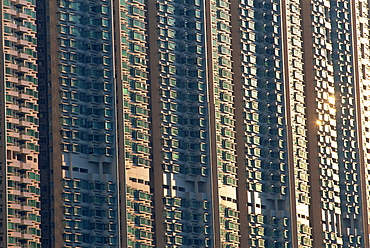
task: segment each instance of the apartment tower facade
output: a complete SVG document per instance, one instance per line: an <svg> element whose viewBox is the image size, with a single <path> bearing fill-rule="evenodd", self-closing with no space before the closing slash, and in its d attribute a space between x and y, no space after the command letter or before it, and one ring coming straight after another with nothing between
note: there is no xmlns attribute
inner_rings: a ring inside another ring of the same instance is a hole
<svg viewBox="0 0 370 248"><path fill-rule="evenodd" d="M45 131L40 138L41 151L40 156L40 166L42 174L41 185L44 193L41 197L43 221L41 227L43 232L42 245L46 247L93 247L118 247L118 231L117 210L118 206L117 175L117 158L115 154L116 144L115 95L113 58L112 7L110 1L40 1L39 18L40 24L39 47L40 63L44 65L39 74L40 102L42 101L40 129Z"/></svg>
<svg viewBox="0 0 370 248"><path fill-rule="evenodd" d="M0 181L1 187L1 209L0 247L40 247L41 230L40 205L40 176L38 156L39 152L38 89L36 39L36 1L2 1L1 30L2 36L0 49L2 53L1 60L1 114L0 163L1 177Z"/></svg>
<svg viewBox="0 0 370 248"><path fill-rule="evenodd" d="M360 0L284 0L280 1L268 0L69 0L47 1L4 0L2 4L1 49L4 55L1 59L0 134L0 217L3 221L0 227L0 247L125 247L138 248L161 247L283 248L312 247L339 248L369 247L369 165L370 161L369 50L369 2Z"/></svg>

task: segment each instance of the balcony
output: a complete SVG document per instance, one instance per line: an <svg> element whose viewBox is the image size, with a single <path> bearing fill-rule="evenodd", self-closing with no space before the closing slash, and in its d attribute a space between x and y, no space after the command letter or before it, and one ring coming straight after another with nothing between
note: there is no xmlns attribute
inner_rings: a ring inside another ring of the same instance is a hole
<svg viewBox="0 0 370 248"><path fill-rule="evenodd" d="M25 148L21 148L20 151L20 153L29 154L31 154L32 150L30 149Z"/></svg>
<svg viewBox="0 0 370 248"><path fill-rule="evenodd" d="M20 182L26 184L31 184L32 182L32 180L28 178L22 178L21 177Z"/></svg>
<svg viewBox="0 0 370 248"><path fill-rule="evenodd" d="M32 239L32 234L22 233L21 238L26 239Z"/></svg>
<svg viewBox="0 0 370 248"><path fill-rule="evenodd" d="M26 60L30 57L28 54L22 53L21 52L17 54L19 55L16 57Z"/></svg>
<svg viewBox="0 0 370 248"><path fill-rule="evenodd" d="M20 137L21 140L31 141L32 139L32 137L28 135L25 134L21 134Z"/></svg>
<svg viewBox="0 0 370 248"><path fill-rule="evenodd" d="M27 73L31 70L28 68L23 66L19 66L18 71L22 72L23 73Z"/></svg>
<svg viewBox="0 0 370 248"><path fill-rule="evenodd" d="M7 122L15 124L19 124L19 119L12 117L8 118L7 117ZM13 105L11 106L15 106L17 105ZM14 109L17 110L19 109Z"/></svg>
<svg viewBox="0 0 370 248"><path fill-rule="evenodd" d="M14 230L9 230L9 236L12 237L19 237L19 239L22 235L23 234L19 231L21 230L12 231Z"/></svg>
<svg viewBox="0 0 370 248"><path fill-rule="evenodd" d="M16 6L27 6L27 1L21 0L16 0L15 3Z"/></svg>
<svg viewBox="0 0 370 248"><path fill-rule="evenodd" d="M6 64L6 67L13 69L18 69L18 65L14 64ZM17 54L17 53L16 52L16 54Z"/></svg>
<svg viewBox="0 0 370 248"><path fill-rule="evenodd" d="M12 137L19 138L19 133L13 132L8 132L8 136Z"/></svg>
<svg viewBox="0 0 370 248"><path fill-rule="evenodd" d="M8 179L14 181L19 181L17 182L21 181L21 180L20 176L8 176Z"/></svg>
<svg viewBox="0 0 370 248"><path fill-rule="evenodd" d="M11 166L19 168L21 164L22 163L18 160L13 160L9 159L8 161L12 163L10 164Z"/></svg>
<svg viewBox="0 0 370 248"><path fill-rule="evenodd" d="M21 224L26 225L33 225L33 221L31 220L26 219L22 219L21 222Z"/></svg>
<svg viewBox="0 0 370 248"><path fill-rule="evenodd" d="M13 189L9 190L8 191L9 194L18 195L18 196L21 195L21 191L20 190L16 190Z"/></svg>
<svg viewBox="0 0 370 248"><path fill-rule="evenodd" d="M30 170L31 168L31 164L30 164L23 162L20 164L20 168L24 170Z"/></svg>
<svg viewBox="0 0 370 248"><path fill-rule="evenodd" d="M6 9L5 13L8 13L14 16L15 15L17 14L17 11L13 9Z"/></svg>
<svg viewBox="0 0 370 248"><path fill-rule="evenodd" d="M33 211L33 208L30 206L26 206L22 205L21 208L22 211L31 212Z"/></svg>
<svg viewBox="0 0 370 248"><path fill-rule="evenodd" d="M8 204L9 208L15 209L19 209L19 211L22 207L21 204Z"/></svg>
<svg viewBox="0 0 370 248"><path fill-rule="evenodd" d="M25 86L31 86L32 85L31 82L24 80L20 80L19 83L20 85Z"/></svg>
<svg viewBox="0 0 370 248"><path fill-rule="evenodd" d="M15 17L15 19L22 19L20 20L28 19L28 15L24 13L18 12Z"/></svg>
<svg viewBox="0 0 370 248"><path fill-rule="evenodd" d="M8 132L8 136L18 138L20 137L20 134L15 132Z"/></svg>
<svg viewBox="0 0 370 248"><path fill-rule="evenodd" d="M6 23L6 26L12 28L12 29L16 29L18 27L17 24L13 23L8 23L10 22Z"/></svg>
<svg viewBox="0 0 370 248"><path fill-rule="evenodd" d="M32 124L30 123L32 122L26 121L23 119L22 118L19 124L22 126L29 127L31 127Z"/></svg>
<svg viewBox="0 0 370 248"><path fill-rule="evenodd" d="M9 218L9 222L14 223L18 223L19 225L22 221L21 218Z"/></svg>
<svg viewBox="0 0 370 248"><path fill-rule="evenodd" d="M21 192L21 197L28 198L32 198L33 197L32 193L28 192Z"/></svg>
<svg viewBox="0 0 370 248"><path fill-rule="evenodd" d="M31 113L31 109L30 109L26 107L21 106L19 110L20 112L25 113Z"/></svg>
<svg viewBox="0 0 370 248"><path fill-rule="evenodd" d="M30 95L26 94L25 92L21 92L20 97L20 98L28 100L31 98Z"/></svg>
<svg viewBox="0 0 370 248"><path fill-rule="evenodd" d="M20 151L20 147L12 145L8 145L10 146L7 146L7 150L16 151L20 152L18 151Z"/></svg>
<svg viewBox="0 0 370 248"><path fill-rule="evenodd" d="M28 33L29 31L30 30L26 27L21 26L17 26L16 32L21 33Z"/></svg>
<svg viewBox="0 0 370 248"><path fill-rule="evenodd" d="M14 103L8 103L7 106L8 109L17 110L19 110L19 107L16 103L12 102Z"/></svg>
<svg viewBox="0 0 370 248"><path fill-rule="evenodd" d="M7 77L6 79L11 82L16 83L18 83L18 78L14 77Z"/></svg>

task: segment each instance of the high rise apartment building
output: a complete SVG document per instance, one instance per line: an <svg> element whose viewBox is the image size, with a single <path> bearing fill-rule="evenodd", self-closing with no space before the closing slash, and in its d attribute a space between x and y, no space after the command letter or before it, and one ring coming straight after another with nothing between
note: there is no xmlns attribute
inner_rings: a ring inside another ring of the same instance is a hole
<svg viewBox="0 0 370 248"><path fill-rule="evenodd" d="M211 247L234 248L239 247L296 248L323 247L328 248L369 247L369 166L370 162L369 49L369 2L359 0L284 0L280 1L258 0L69 0L47 1L3 0L2 5L1 38L0 137L0 247L125 247L138 248L161 247Z"/></svg>
<svg viewBox="0 0 370 248"><path fill-rule="evenodd" d="M2 1L1 30L2 37L1 42L1 90L0 145L1 149L0 154L1 185L0 208L1 221L0 234L0 247L40 247L41 230L40 225L41 221L40 214L40 176L38 156L39 150L38 92L36 38L36 22L35 1L21 1Z"/></svg>
<svg viewBox="0 0 370 248"><path fill-rule="evenodd" d="M39 36L40 69L39 77L40 103L40 130L44 131L40 136L40 168L42 173L41 188L44 193L41 197L42 230L44 234L41 240L44 247L89 247L93 244L97 247L118 247L118 220L117 159L115 155L116 143L115 95L113 58L112 7L109 1L63 1L40 1L40 29L44 30Z"/></svg>

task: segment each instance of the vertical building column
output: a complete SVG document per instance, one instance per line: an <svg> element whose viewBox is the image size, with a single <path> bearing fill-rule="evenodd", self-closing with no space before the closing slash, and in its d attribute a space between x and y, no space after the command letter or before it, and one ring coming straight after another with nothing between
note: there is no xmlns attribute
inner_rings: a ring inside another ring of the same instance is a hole
<svg viewBox="0 0 370 248"><path fill-rule="evenodd" d="M304 36L302 32L302 11L299 0L284 0L280 3L288 8L282 8L282 20L281 24L282 36L282 45L283 59L282 61L284 68L285 117L287 136L287 159L289 175L289 203L291 222L290 221L292 247L312 247L312 239L310 225L310 214L309 209L310 205L309 182L309 173L307 157L307 123L306 106L305 102L306 98L304 88L306 83L303 77L304 71L303 44Z"/></svg>
<svg viewBox="0 0 370 248"><path fill-rule="evenodd" d="M291 219L290 223L291 231L291 248L298 248L298 238L297 223L296 184L296 163L294 163L294 155L293 126L292 122L295 118L292 115L292 108L294 105L291 92L292 83L291 82L292 79L291 74L291 66L289 56L291 52L289 45L291 41L288 36L290 29L288 26L289 19L288 12L289 7L288 6L289 0L281 0L281 19L282 41L282 55L283 73L283 77L285 104L285 108L286 142L287 143L286 148L286 156L288 168L289 184L290 217Z"/></svg>
<svg viewBox="0 0 370 248"><path fill-rule="evenodd" d="M51 175L49 185L50 189L51 209L51 222L48 224L51 231L51 236L50 247L54 247L64 243L63 234L61 230L65 229L62 222L63 217L62 210L63 201L62 196L63 189L61 184L62 180L62 154L61 143L62 141L60 133L61 128L60 119L61 113L59 108L60 100L59 92L60 90L59 80L58 49L59 51L58 40L59 34L57 29L58 21L58 14L57 16L58 9L57 2L51 2L47 3L45 0L45 5L50 7L46 11L49 18L49 22L45 28L48 28L47 44L46 51L49 51L50 58L47 62L50 71L48 72L47 81L47 86L49 90L49 97L48 106L50 122L49 131L49 139L51 139L50 146L48 151L50 158L50 168L46 169Z"/></svg>
<svg viewBox="0 0 370 248"><path fill-rule="evenodd" d="M304 66L305 93L306 99L307 130L308 144L308 154L310 182L310 195L311 199L310 212L312 231L313 247L322 247L323 243L322 238L321 212L314 206L321 202L320 193L320 186L319 182L320 178L319 173L319 167L317 147L317 129L316 108L314 103L316 102L315 93L315 84L313 68L314 57L313 56L313 43L311 38L307 38L303 40ZM310 1L301 1L303 34L303 37L312 37L311 28L311 6Z"/></svg>
<svg viewBox="0 0 370 248"><path fill-rule="evenodd" d="M354 16L357 16L356 25L357 33L360 33L364 36L356 40L357 45L359 82L359 87L357 92L360 92L361 96L361 104L359 110L361 109L362 131L362 143L364 156L365 182L367 182L370 180L370 173L369 169L370 163L370 105L369 97L370 93L370 65L369 61L370 55L370 45L368 41L370 34L370 28L367 24L370 20L370 1L363 0L356 1L356 11ZM368 214L370 206L370 184L367 183L364 189L367 194L363 201L366 199L368 210L365 210ZM368 218L366 223L364 224L368 226L370 224L369 213ZM362 25L360 24L360 20L362 21ZM365 237L369 239L369 236Z"/></svg>
<svg viewBox="0 0 370 248"><path fill-rule="evenodd" d="M0 188L0 193L2 196L0 203L0 207L2 211L0 218L1 222L3 223L2 227L2 231L0 232L0 236L2 240L0 242L0 246L7 247L8 243L8 238L7 240L8 232L8 228L6 219L8 209L7 204L7 175L6 177L7 169L7 150L6 152L7 147L6 142L7 144L6 119L6 106L5 102L6 96L5 84L6 80L5 73L5 65L4 32L4 11L3 4L0 4L0 12L0 51L1 55L0 60L0 75L2 75L0 78L0 83L1 87L0 92L0 159L0 181L1 179Z"/></svg>
<svg viewBox="0 0 370 248"><path fill-rule="evenodd" d="M213 243L213 247L217 248L221 248L220 231L220 225L218 224L220 220L220 212L219 208L220 204L219 195L218 170L217 161L217 151L216 130L215 113L214 76L213 50L212 37L212 12L213 1L204 1L205 7L205 34L206 58L206 78L207 88L208 112L209 116L208 120L209 130L209 153L210 155L209 160L211 176L212 194L212 204L213 210L212 215Z"/></svg>
<svg viewBox="0 0 370 248"><path fill-rule="evenodd" d="M232 54L233 71L234 97L234 101L236 121L235 120L236 142L236 148L237 176L238 182L237 193L239 217L240 229L240 244L242 244L244 248L250 247L249 236L248 205L248 197L246 179L246 157L245 150L246 152L245 143L246 138L245 129L245 108L244 100L245 88L242 72L244 66L241 61L242 57L242 52L241 45L242 47L241 33L242 32L240 25L241 18L239 1L231 1L230 10L231 18Z"/></svg>
<svg viewBox="0 0 370 248"><path fill-rule="evenodd" d="M115 97L116 129L116 142L117 146L115 150L116 154L116 164L118 199L118 206L117 210L119 219L118 226L119 239L118 244L119 247L128 247L127 218L127 189L126 174L125 151L125 130L124 107L124 96L123 92L124 90L123 77L125 72L122 67L123 62L121 50L128 48L123 44L122 39L124 36L121 26L127 24L121 21L121 15L122 9L120 1L111 1L112 11L112 24L114 32L112 33L112 37L114 40L114 55L115 83L114 81Z"/></svg>
<svg viewBox="0 0 370 248"><path fill-rule="evenodd" d="M151 137L152 151L152 165L151 169L152 171L150 181L154 196L154 239L157 247L165 247L165 232L163 212L164 208L163 201L164 196L163 189L162 157L161 156L162 152L161 139L161 122L160 115L161 111L160 104L160 85L158 81L159 77L159 73L158 69L159 65L158 54L158 40L157 29L158 25L157 20L157 1L148 1L147 7L148 25L149 58L149 68L151 68L149 76L150 87L151 117L151 127L152 133Z"/></svg>
<svg viewBox="0 0 370 248"><path fill-rule="evenodd" d="M356 134L358 150L358 159L361 199L360 201L361 205L361 216L362 228L361 235L363 236L362 247L369 247L370 243L369 236L369 206L368 195L369 197L368 188L369 186L367 178L369 173L368 168L368 164L366 160L367 147L366 137L363 136L364 132L364 127L363 123L368 121L364 120L363 112L364 108L363 104L364 98L369 96L362 94L364 83L363 81L368 80L367 71L369 64L364 61L365 55L361 48L365 45L360 43L368 43L369 35L369 29L365 27L361 21L366 18L368 25L369 21L369 7L365 3L360 0L354 1L350 1L351 27L352 33L353 69L354 90L355 100L356 118L355 122L357 131ZM366 8L367 10L366 16L362 13L365 12L362 8Z"/></svg>
<svg viewBox="0 0 370 248"><path fill-rule="evenodd" d="M48 54L50 53L47 48L48 44L48 30L49 24L45 21L48 17L48 8L43 0L40 0L35 3L38 5L36 16L38 23L38 30L37 34L38 40L38 46L37 46L39 66L38 70L39 80L38 84L39 88L39 108L40 130L47 130L46 132L41 131L39 137L42 142L40 142L40 153L39 157L40 169L40 181L41 195L40 199L41 205L41 243L43 248L47 248L52 247L51 238L53 229L50 225L53 216L51 213L52 206L51 189L50 184L52 175L51 174L51 160L50 155L51 143L52 141L49 134L50 124L49 119L51 112L49 109L48 104L51 99L48 85L49 83L48 63Z"/></svg>

